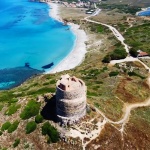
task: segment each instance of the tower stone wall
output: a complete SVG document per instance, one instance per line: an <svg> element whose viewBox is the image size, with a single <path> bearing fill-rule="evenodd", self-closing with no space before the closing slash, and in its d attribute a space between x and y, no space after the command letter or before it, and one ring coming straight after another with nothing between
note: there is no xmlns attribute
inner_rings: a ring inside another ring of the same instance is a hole
<svg viewBox="0 0 150 150"><path fill-rule="evenodd" d="M57 86L56 91L56 112L58 121L65 124L67 123L71 124L78 120L86 114L86 87L83 81L75 77L71 77L68 75L63 75L59 81L58 79L56 86Z"/></svg>

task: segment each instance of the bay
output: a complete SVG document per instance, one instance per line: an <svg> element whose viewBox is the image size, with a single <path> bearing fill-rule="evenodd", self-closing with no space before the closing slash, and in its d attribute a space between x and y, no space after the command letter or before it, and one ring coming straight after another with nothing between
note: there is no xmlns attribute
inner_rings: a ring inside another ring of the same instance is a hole
<svg viewBox="0 0 150 150"><path fill-rule="evenodd" d="M73 49L76 37L69 29L69 26L64 26L63 23L57 21L49 16L49 6L45 3L34 2L30 2L26 0L8 0L6 1L0 1L0 61L0 75L3 76L1 73L5 74L5 76L0 78L0 89L9 89L20 84L33 75L35 70L35 74L41 73L48 70L43 70L42 67L51 63L54 64L51 69L63 60L71 51ZM17 80L16 76L20 75L15 73L16 68L18 71L18 66L21 70L22 73L23 71L25 75L21 74L22 79ZM28 63L30 65L24 65ZM32 67L33 71L30 71ZM28 76L25 76L27 72ZM10 84L4 84L7 83L12 83ZM7 75L7 80L5 79Z"/></svg>

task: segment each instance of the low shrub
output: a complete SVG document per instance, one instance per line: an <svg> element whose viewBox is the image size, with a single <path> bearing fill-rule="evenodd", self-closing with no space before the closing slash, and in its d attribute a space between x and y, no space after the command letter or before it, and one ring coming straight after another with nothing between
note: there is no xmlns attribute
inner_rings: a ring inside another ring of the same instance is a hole
<svg viewBox="0 0 150 150"><path fill-rule="evenodd" d="M103 82L101 81L95 81L96 84L103 84Z"/></svg>
<svg viewBox="0 0 150 150"><path fill-rule="evenodd" d="M117 60L126 58L127 54L124 48L117 48L110 54L111 60Z"/></svg>
<svg viewBox="0 0 150 150"><path fill-rule="evenodd" d="M15 113L21 106L19 103L19 105L13 104L11 104L7 110L6 109L5 115L9 115L9 116Z"/></svg>
<svg viewBox="0 0 150 150"><path fill-rule="evenodd" d="M20 139L16 139L14 143L13 142L13 146L14 148L18 146L20 142Z"/></svg>
<svg viewBox="0 0 150 150"><path fill-rule="evenodd" d="M29 122L28 122L26 126L26 134L28 134L32 132L36 129L37 126L35 122L33 121Z"/></svg>
<svg viewBox="0 0 150 150"><path fill-rule="evenodd" d="M110 77L115 76L116 76L120 73L117 71L116 72L114 71L112 72L110 72L109 75Z"/></svg>
<svg viewBox="0 0 150 150"><path fill-rule="evenodd" d="M102 25L98 25L97 28L97 32L99 32L103 33L104 31L104 27Z"/></svg>
<svg viewBox="0 0 150 150"><path fill-rule="evenodd" d="M0 146L1 150L7 150L7 148L3 147L5 148L1 148Z"/></svg>
<svg viewBox="0 0 150 150"><path fill-rule="evenodd" d="M3 105L0 105L0 112L3 108Z"/></svg>
<svg viewBox="0 0 150 150"><path fill-rule="evenodd" d="M29 144L28 143L24 146L24 150L25 149L29 148Z"/></svg>
<svg viewBox="0 0 150 150"><path fill-rule="evenodd" d="M44 135L48 135L49 137L47 142L49 143L53 142L51 143L57 143L55 142L59 141L59 134L57 130L56 131L56 127L55 129L51 124L48 123L50 122L45 122L42 127L42 134Z"/></svg>
<svg viewBox="0 0 150 150"><path fill-rule="evenodd" d="M10 103L14 103L18 102L18 99L14 98L10 101Z"/></svg>
<svg viewBox="0 0 150 150"><path fill-rule="evenodd" d="M7 130L11 125L12 124L8 121L4 123L1 128L2 131Z"/></svg>
<svg viewBox="0 0 150 150"><path fill-rule="evenodd" d="M136 76L142 78L140 79L145 79L145 77L141 76L142 75L135 73L137 72L128 72L128 75L131 76Z"/></svg>
<svg viewBox="0 0 150 150"><path fill-rule="evenodd" d="M10 127L8 129L8 133L10 133L14 132L17 128L19 124L19 121L16 120L16 121L12 123Z"/></svg>
<svg viewBox="0 0 150 150"><path fill-rule="evenodd" d="M98 94L94 92L87 91L87 95L90 96L98 96Z"/></svg>
<svg viewBox="0 0 150 150"><path fill-rule="evenodd" d="M98 103L94 102L94 106L98 108L99 108L100 105Z"/></svg>
<svg viewBox="0 0 150 150"><path fill-rule="evenodd" d="M49 82L45 82L45 83L42 84L44 85L49 85Z"/></svg>
<svg viewBox="0 0 150 150"><path fill-rule="evenodd" d="M127 54L124 48L120 47L118 48L117 48L112 52L108 54L103 58L102 62L107 63L108 63L112 60L117 60L126 58Z"/></svg>
<svg viewBox="0 0 150 150"><path fill-rule="evenodd" d="M131 47L130 51L129 51L131 56L136 57L137 57L138 53L136 49L132 48Z"/></svg>
<svg viewBox="0 0 150 150"><path fill-rule="evenodd" d="M55 80L52 80L48 83L53 84L57 83L56 82Z"/></svg>
<svg viewBox="0 0 150 150"><path fill-rule="evenodd" d="M39 114L35 117L35 122L38 123L42 123L43 120L43 116Z"/></svg>
<svg viewBox="0 0 150 150"><path fill-rule="evenodd" d="M55 92L55 88L53 88L43 87L43 88L36 90L31 90L26 94L29 95L37 95L46 93L53 92L51 93Z"/></svg>
<svg viewBox="0 0 150 150"><path fill-rule="evenodd" d="M111 60L111 58L109 54L105 56L102 61L104 63L109 63Z"/></svg>
<svg viewBox="0 0 150 150"><path fill-rule="evenodd" d="M40 106L41 104L40 103L33 100L30 100L27 104L24 109L20 115L20 118L24 119L22 120L28 119L32 117L37 115L39 112Z"/></svg>
<svg viewBox="0 0 150 150"><path fill-rule="evenodd" d="M105 70L109 70L108 69L105 65L105 68L104 66L102 70L104 73Z"/></svg>
<svg viewBox="0 0 150 150"><path fill-rule="evenodd" d="M0 102L11 102L11 99L12 101L14 94L13 96L12 92L10 92L6 91L6 92L1 93L0 98Z"/></svg>

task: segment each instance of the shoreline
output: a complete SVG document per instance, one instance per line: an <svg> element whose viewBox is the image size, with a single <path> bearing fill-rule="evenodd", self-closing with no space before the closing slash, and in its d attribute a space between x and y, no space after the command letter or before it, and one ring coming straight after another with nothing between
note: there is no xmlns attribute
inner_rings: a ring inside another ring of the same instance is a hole
<svg viewBox="0 0 150 150"><path fill-rule="evenodd" d="M87 52L85 43L87 40L87 36L84 30L79 29L80 26L76 24L70 23L69 22L70 29L76 37L76 39L73 47L69 54L57 65L52 69L48 71L46 71L46 74L51 73L61 72L61 71L73 69L74 68L82 63L85 57L86 52ZM50 9L49 16L57 20L58 21L62 22L62 19L58 13L59 13L59 8L58 4L54 3L52 3L48 2L47 4L49 5Z"/></svg>

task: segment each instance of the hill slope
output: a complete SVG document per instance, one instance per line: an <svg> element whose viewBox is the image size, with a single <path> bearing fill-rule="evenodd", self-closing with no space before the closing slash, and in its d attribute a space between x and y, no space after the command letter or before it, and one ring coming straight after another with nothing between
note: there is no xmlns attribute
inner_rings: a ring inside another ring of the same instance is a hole
<svg viewBox="0 0 150 150"><path fill-rule="evenodd" d="M106 3L111 4L127 4L135 6L147 7L150 6L150 1L148 0L107 0Z"/></svg>

